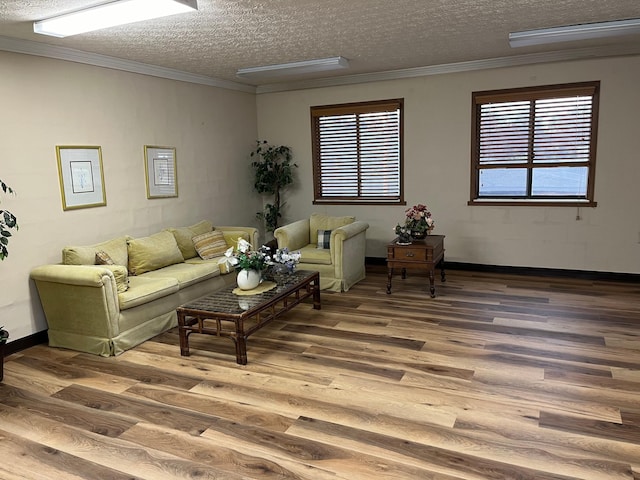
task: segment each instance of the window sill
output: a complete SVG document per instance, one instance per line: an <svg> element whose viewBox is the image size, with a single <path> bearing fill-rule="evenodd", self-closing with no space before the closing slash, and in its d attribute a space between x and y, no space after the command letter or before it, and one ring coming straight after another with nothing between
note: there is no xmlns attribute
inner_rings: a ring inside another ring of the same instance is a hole
<svg viewBox="0 0 640 480"><path fill-rule="evenodd" d="M475 199L468 202L468 206L504 206L551 207L596 207L598 202L586 200L577 200L573 199L567 200L563 200L557 199L553 200L549 199L524 199L520 200L512 199Z"/></svg>

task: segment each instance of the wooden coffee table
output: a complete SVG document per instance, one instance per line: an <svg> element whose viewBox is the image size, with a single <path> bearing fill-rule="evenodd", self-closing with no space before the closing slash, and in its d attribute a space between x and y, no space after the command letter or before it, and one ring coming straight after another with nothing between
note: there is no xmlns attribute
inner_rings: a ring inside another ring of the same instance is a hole
<svg viewBox="0 0 640 480"><path fill-rule="evenodd" d="M234 287L228 287L206 296L183 305L177 308L181 356L189 356L189 336L193 333L206 334L231 338L235 344L237 364L247 365L246 341L248 337L280 315L288 311L309 297L313 297L313 309L321 309L319 273L315 271L298 270L287 276L272 290L255 295L237 295L233 293Z"/></svg>

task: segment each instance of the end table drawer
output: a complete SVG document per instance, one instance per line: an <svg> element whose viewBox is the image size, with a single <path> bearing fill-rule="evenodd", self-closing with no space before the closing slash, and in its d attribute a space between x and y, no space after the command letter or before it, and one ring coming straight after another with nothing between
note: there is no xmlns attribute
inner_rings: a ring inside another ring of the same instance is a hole
<svg viewBox="0 0 640 480"><path fill-rule="evenodd" d="M410 246L405 247L397 247L393 248L391 254L390 258L395 260L408 261L416 261L420 262L429 261L428 256L431 256L432 251L422 248L413 248Z"/></svg>

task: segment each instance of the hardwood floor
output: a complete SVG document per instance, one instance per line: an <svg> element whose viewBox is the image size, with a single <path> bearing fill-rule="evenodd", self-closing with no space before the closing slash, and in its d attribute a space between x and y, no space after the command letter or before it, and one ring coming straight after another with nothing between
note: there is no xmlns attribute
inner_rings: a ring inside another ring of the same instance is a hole
<svg viewBox="0 0 640 480"><path fill-rule="evenodd" d="M323 293L320 312L302 304L248 340L248 366L236 365L233 345L229 339L192 335L190 357L181 357L176 329L110 359L39 345L5 358L5 380L0 386L0 479L248 479L483 479L630 479L640 480L640 284L449 271L446 284L436 283L438 297L430 299L423 277L394 278L392 295L386 295L386 274L379 270L345 294Z"/></svg>

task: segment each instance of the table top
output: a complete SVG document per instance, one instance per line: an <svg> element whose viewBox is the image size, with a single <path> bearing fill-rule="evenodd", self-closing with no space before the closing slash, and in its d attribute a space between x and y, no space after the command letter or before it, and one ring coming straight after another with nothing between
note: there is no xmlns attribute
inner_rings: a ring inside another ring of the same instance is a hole
<svg viewBox="0 0 640 480"><path fill-rule="evenodd" d="M226 287L213 293L181 305L178 309L190 313L201 312L215 314L222 317L236 317L249 316L268 305L273 303L287 296L318 276L318 271L297 270L292 273L283 277L277 284L275 288L256 295L237 295L233 293L235 286Z"/></svg>
<svg viewBox="0 0 640 480"><path fill-rule="evenodd" d="M429 234L423 239L414 239L411 243L407 245L399 244L397 242L398 238L396 237L392 242L387 245L390 247L394 246L405 247L428 247L432 247L438 245L443 242L445 235L435 235Z"/></svg>

